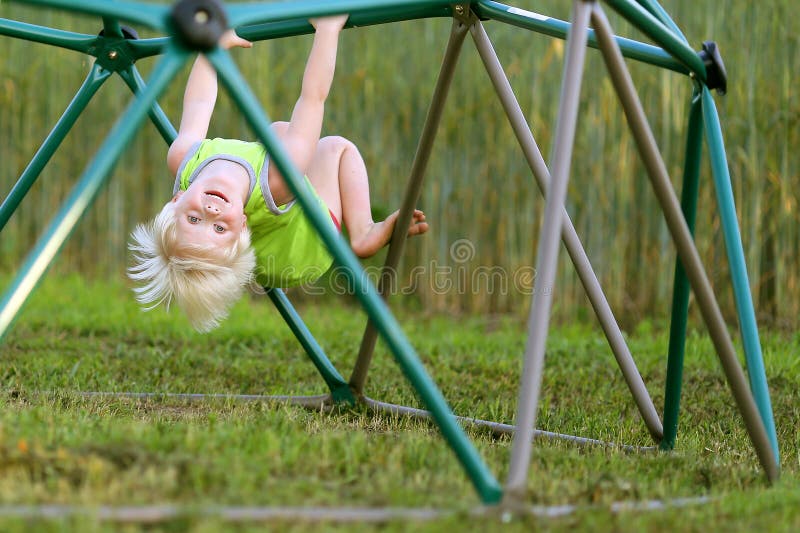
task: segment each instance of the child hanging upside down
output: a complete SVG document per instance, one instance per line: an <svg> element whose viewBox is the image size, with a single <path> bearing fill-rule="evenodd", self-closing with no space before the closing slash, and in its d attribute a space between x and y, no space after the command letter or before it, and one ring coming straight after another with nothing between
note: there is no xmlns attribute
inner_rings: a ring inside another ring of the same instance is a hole
<svg viewBox="0 0 800 533"><path fill-rule="evenodd" d="M294 199L278 169L270 163L264 145L237 140L205 139L217 96L217 73L203 56L198 57L187 81L179 133L169 149L167 162L170 173L175 176L174 195L150 224L139 225L132 234L133 265L129 269L129 277L140 285L134 289L139 303L155 305L176 301L197 331L207 331L217 326L254 277L262 286L286 287L313 281L330 268L333 259ZM395 211L383 221L374 222L371 215L368 180L365 164L355 144L341 137L320 137L326 99L333 80L339 34L347 19L347 15L310 20L316 31L303 78L301 92L289 122L275 122L272 127L294 165L304 174L317 198L317 208L323 211L338 230L342 221L346 227L353 251L360 257L370 257L389 242L399 213ZM419 235L429 230L423 213L416 209L407 235ZM230 30L220 40L221 48L253 46Z"/></svg>

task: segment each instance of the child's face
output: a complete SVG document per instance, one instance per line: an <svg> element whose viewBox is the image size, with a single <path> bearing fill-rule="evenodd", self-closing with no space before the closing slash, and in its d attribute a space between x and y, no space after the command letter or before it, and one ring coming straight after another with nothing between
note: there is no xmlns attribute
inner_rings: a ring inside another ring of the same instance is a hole
<svg viewBox="0 0 800 533"><path fill-rule="evenodd" d="M205 180L193 183L186 191L181 191L173 198L176 220L176 227L182 241L188 244L206 245L211 244L226 249L233 246L246 223L241 196L236 194L212 180Z"/></svg>

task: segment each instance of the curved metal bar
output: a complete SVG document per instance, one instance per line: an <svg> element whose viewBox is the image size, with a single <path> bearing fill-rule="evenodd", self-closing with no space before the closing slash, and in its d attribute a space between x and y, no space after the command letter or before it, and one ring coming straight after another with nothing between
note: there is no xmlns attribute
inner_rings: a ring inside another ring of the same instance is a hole
<svg viewBox="0 0 800 533"><path fill-rule="evenodd" d="M155 101L149 112L149 116L154 125L169 147L177 136L177 132L159 104ZM128 69L120 70L118 73L132 91L137 95L141 94L146 89L146 85L144 81L135 66L131 65Z"/></svg>
<svg viewBox="0 0 800 533"><path fill-rule="evenodd" d="M351 14L345 27L351 28L426 18L439 18L451 16L451 10L449 6L432 6L411 7L400 10L386 10L382 7L369 12ZM311 34L315 31L306 18L241 25L235 28L238 35L250 41L270 40L301 35ZM129 43L136 59L148 57L160 54L169 41L170 37L160 37L156 38L135 40Z"/></svg>
<svg viewBox="0 0 800 533"><path fill-rule="evenodd" d="M650 37L678 60L685 64L699 79L705 82L707 76L705 66L703 62L694 50L689 47L687 43L674 33L642 6L629 0L605 0L611 7L641 31Z"/></svg>
<svg viewBox="0 0 800 533"><path fill-rule="evenodd" d="M167 14L172 7L168 5L159 5L151 3L116 0L112 2L105 0L82 0L78 3L74 0L16 0L22 3L40 6L58 8L70 12L76 12L134 22L153 29L166 32L166 26Z"/></svg>
<svg viewBox="0 0 800 533"><path fill-rule="evenodd" d="M475 6L476 13L483 18L487 18L534 31L542 34L565 40L570 24L569 22L510 6L490 0L480 0ZM668 53L662 49L652 45L621 37L615 37L625 57L684 74L689 74L689 69L682 63L676 60ZM588 45L597 49L597 42L594 31L590 29L588 36Z"/></svg>
<svg viewBox="0 0 800 533"><path fill-rule="evenodd" d="M31 188L54 153L58 148L94 95L112 73L94 63L86 79L81 86L63 114L42 144L0 207L0 231L4 228L13 213Z"/></svg>
<svg viewBox="0 0 800 533"><path fill-rule="evenodd" d="M434 18L449 17L453 14L448 4L447 6L414 6L401 9L387 10L382 6L371 11L352 13L347 22L346 28L363 27L380 24L397 22L427 18ZM259 24L253 24L236 27L237 34L246 39L254 41L280 38L313 33L315 31L306 18L300 18L292 20L284 20Z"/></svg>
<svg viewBox="0 0 800 533"><path fill-rule="evenodd" d="M463 520L465 514L471 517L497 516L497 508L493 506L473 506L465 513L462 509L394 507L344 507L234 506L213 505L200 508L190 505L159 504L149 505L90 506L72 505L10 505L0 505L0 517L9 517L36 520L68 519L77 517L121 524L152 524L182 520L194 516L209 517L229 523L248 523L259 522L273 524L277 522L306 523L320 523L323 530L331 529L329 524L356 523L355 529L364 529L360 524L397 522L405 525L404 529L414 529L407 526L409 522L447 519L453 517ZM618 501L611 504L604 509L613 513L658 511L708 504L714 500L706 496L666 500ZM547 506L526 504L514 506L514 513L542 518L561 518L597 508L594 504L582 505L566 504Z"/></svg>
<svg viewBox="0 0 800 533"><path fill-rule="evenodd" d="M143 58L150 57L161 54L171 41L172 37L159 37L155 38L130 40L128 42L129 47L133 55L135 61Z"/></svg>
<svg viewBox="0 0 800 533"><path fill-rule="evenodd" d="M669 15L656 0L636 0L637 2L655 17L684 41L688 43L687 39Z"/></svg>
<svg viewBox="0 0 800 533"><path fill-rule="evenodd" d="M91 49L97 40L97 36L90 35L54 29L37 25L0 18L0 34L25 40L55 46L62 48L89 54Z"/></svg>
<svg viewBox="0 0 800 533"><path fill-rule="evenodd" d="M338 0L334 1L314 0L313 1L295 2L290 1L268 4L227 4L227 10L230 26L236 28L245 25L294 19L305 20L312 17L318 17L343 13L349 13L351 17L369 16L370 13L378 14L380 18L375 19L375 23L382 18L389 21L398 16L402 17L402 13L425 8L449 7L453 0L383 0L377 9L375 0ZM350 20L347 27L352 25Z"/></svg>
<svg viewBox="0 0 800 533"><path fill-rule="evenodd" d="M174 399L185 401L229 400L255 402L275 402L286 403L314 409L323 409L329 407L331 403L331 398L330 394L303 396L281 395L230 394L218 393L214 394L192 393L164 393L128 392L80 391L78 395L89 398L96 397L110 397L136 399Z"/></svg>
<svg viewBox="0 0 800 533"><path fill-rule="evenodd" d="M621 449L628 452L655 452L659 448L655 446L646 447L620 444L601 440L542 430L534 430L533 437L567 441L579 445L602 446ZM368 397L362 397L363 402L370 408L395 415L404 416L411 416L415 418L427 420L431 419L430 413L424 410L375 400ZM486 428L498 435L514 435L517 429L515 425L500 423L471 417L455 416L457 420L465 425Z"/></svg>

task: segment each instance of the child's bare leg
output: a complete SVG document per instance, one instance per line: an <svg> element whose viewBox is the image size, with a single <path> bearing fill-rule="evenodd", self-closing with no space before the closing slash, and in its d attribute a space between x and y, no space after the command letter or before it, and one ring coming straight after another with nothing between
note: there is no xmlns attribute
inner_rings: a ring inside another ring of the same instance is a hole
<svg viewBox="0 0 800 533"><path fill-rule="evenodd" d="M347 139L335 136L322 138L318 144L316 152L307 172L310 181L336 217L344 223L350 236L351 246L356 254L361 257L368 257L373 255L390 241L399 212L395 211L384 220L376 223L372 219L370 205L368 175L364 162L356 146ZM423 212L416 209L408 232L409 236L425 233L428 229Z"/></svg>

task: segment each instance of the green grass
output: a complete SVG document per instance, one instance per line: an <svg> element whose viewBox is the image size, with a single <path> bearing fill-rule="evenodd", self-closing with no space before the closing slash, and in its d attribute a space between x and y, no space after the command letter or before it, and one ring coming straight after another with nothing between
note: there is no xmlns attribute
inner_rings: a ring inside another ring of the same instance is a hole
<svg viewBox="0 0 800 533"><path fill-rule="evenodd" d="M77 390L274 394L321 394L326 388L267 299L259 296L240 302L224 326L205 337L192 333L179 313L140 312L123 284L50 277L37 292L2 346L0 413L0 504L139 505L175 504L199 510L158 526L171 530L209 531L228 526L199 512L209 506L438 507L456 514L412 528L500 527L499 517L469 518L466 513L481 502L452 454L432 424L368 412L363 406L323 413L278 404L219 401L195 402L80 397ZM577 505L583 510L558 520L519 516L509 526L523 531L534 525L556 529L699 530L711 526L743 530L763 526L784 530L800 524L798 470L800 434L796 428L800 366L796 356L800 335L764 333L764 350L782 452L782 479L770 488L760 469L706 334L690 333L678 450L672 453L626 453L617 448L583 447L560 441L536 441L526 500L535 505ZM433 315L407 306L398 315L429 372L457 413L504 422L513 422L524 337L524 322L510 317ZM599 329L589 324L557 326L550 335L538 426L542 429L637 445L652 444ZM323 298L299 309L335 365L347 376L363 329L364 315L346 302ZM662 404L666 338L661 327L644 321L628 339L657 407ZM368 382L369 397L415 406L419 402L380 342ZM473 428L468 433L501 483L507 474L511 441ZM610 512L612 502L695 497L713 497L708 505L654 512ZM0 530L22 530L32 526L91 530L114 526L86 516L50 521L0 519ZM308 531L319 526L297 523L292 528ZM390 524L388 529L412 527L402 521Z"/></svg>

